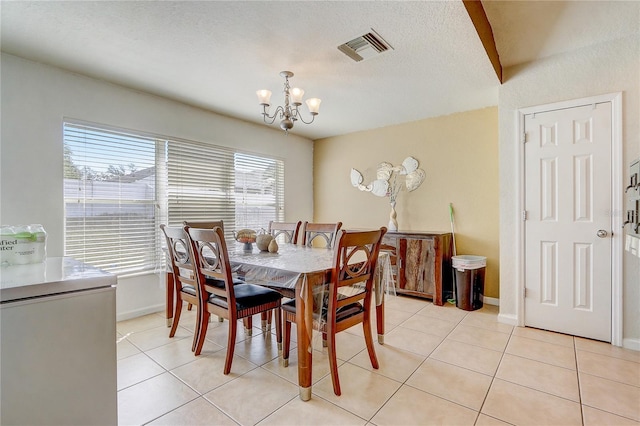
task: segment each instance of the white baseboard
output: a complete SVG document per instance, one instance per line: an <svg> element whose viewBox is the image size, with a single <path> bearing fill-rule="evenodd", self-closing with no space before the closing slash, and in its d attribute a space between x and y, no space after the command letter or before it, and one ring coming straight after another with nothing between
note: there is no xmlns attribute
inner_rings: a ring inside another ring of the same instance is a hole
<svg viewBox="0 0 640 426"><path fill-rule="evenodd" d="M116 321L121 321L130 319L145 315L152 313L159 312L163 311L165 308L165 304L157 304L159 305L148 306L143 308L130 311L117 313L116 317Z"/></svg>
<svg viewBox="0 0 640 426"><path fill-rule="evenodd" d="M489 305L498 306L499 306L499 298L495 298L484 296L483 297L483 303L485 303Z"/></svg>
<svg viewBox="0 0 640 426"><path fill-rule="evenodd" d="M626 349L634 350L636 351L640 351L640 339L630 338L624 338L623 341L622 346Z"/></svg>
<svg viewBox="0 0 640 426"><path fill-rule="evenodd" d="M519 325L518 324L516 315L510 314L504 314L500 313L499 315L498 313L498 322L501 323L510 325L515 326Z"/></svg>

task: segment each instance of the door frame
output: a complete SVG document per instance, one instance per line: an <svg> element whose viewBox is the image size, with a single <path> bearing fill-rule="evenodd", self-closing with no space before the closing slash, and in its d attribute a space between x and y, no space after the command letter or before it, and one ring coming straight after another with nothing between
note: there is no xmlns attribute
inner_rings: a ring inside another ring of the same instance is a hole
<svg viewBox="0 0 640 426"><path fill-rule="evenodd" d="M623 201L623 174L624 170L623 161L622 132L622 92L612 93L553 103L517 109L516 114L516 142L517 146L516 155L517 178L516 197L517 202L516 209L516 275L517 279L516 292L516 319L517 325L523 327L525 323L525 300L524 296L525 282L525 230L524 221L522 216L525 209L525 160L524 137L525 115L607 102L611 102L612 106L611 127L612 125L611 168L612 196L610 209L612 238L611 279L612 286L611 313L612 317L611 344L615 346L622 346L623 318L622 277L623 240L622 223Z"/></svg>

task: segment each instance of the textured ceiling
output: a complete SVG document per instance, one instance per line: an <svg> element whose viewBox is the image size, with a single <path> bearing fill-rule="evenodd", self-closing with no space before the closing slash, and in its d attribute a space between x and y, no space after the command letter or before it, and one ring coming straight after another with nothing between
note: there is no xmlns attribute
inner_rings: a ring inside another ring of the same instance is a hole
<svg viewBox="0 0 640 426"><path fill-rule="evenodd" d="M294 71L292 86L303 88L308 96L322 98L320 114L312 125L296 124L294 133L314 139L369 129L497 104L498 80L462 3L458 1L358 1L342 2L316 1L162 1L47 1L41 2L1 1L2 51L165 97L248 121L261 122L260 109L254 92L258 89L271 89L273 105L282 104L282 70ZM554 23L562 19L571 22L572 13L586 14L576 4L593 2L547 2L546 8L533 2L484 2L504 65L513 64L598 42L604 37L616 38L627 30L629 18L613 30L581 31L582 37L576 41L561 29L551 32ZM394 49L379 56L357 63L338 51L337 46L365 33L373 27ZM547 17L550 11L557 15L552 22L545 22L544 37L522 29L523 20L529 19L529 25L540 25L536 16ZM598 6L599 16L609 19L625 18ZM538 41L532 47L531 37Z"/></svg>

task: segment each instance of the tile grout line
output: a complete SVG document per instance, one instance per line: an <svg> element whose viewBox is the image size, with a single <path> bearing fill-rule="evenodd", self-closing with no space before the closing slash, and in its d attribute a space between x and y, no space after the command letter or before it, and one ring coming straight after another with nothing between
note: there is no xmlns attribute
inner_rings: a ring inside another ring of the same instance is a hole
<svg viewBox="0 0 640 426"><path fill-rule="evenodd" d="M443 337L441 341L425 358L413 371L400 385L396 391L389 397L373 415L368 421L369 422L379 413L400 390L403 386L407 386L411 388L419 391L424 392L433 396L468 409L470 408L455 402L415 387L408 384L407 382L415 373L430 357L432 353L438 349L443 343L446 339L461 322L466 318L467 314L466 314L458 321L457 321L456 325L447 335ZM421 310L417 311L410 317L406 321L418 314ZM408 350L406 351L420 356L424 356ZM476 415L476 421L479 414L479 411ZM402 323L397 326L400 327Z"/></svg>
<svg viewBox="0 0 640 426"><path fill-rule="evenodd" d="M196 397L164 413L153 419L151 419L143 424L148 424L179 409L180 408L200 398L202 398L218 410L235 423L241 425L232 416L212 401L204 396L206 395L200 392L165 367L159 363L133 342L129 341L130 343L140 351L140 354L144 354L145 356L165 371L119 390L118 392L136 385L138 385L161 375L167 373L192 390L196 395ZM234 381L240 377L258 368L262 368L256 364L256 367L251 369L244 373L205 392L208 393L225 385ZM148 349L148 351L153 350L176 342L169 342L156 347ZM174 368L178 368L188 364L197 360L199 358L193 358L195 359ZM180 324L179 327L188 332L191 332ZM151 330L158 327L153 327L148 329L142 330L140 332ZM134 354L122 359L125 359L138 354ZM186 339L186 337L176 340L178 341ZM244 359L242 356L234 354L234 355ZM224 350L224 347L215 352ZM206 355L203 357L207 357L210 355Z"/></svg>
<svg viewBox="0 0 640 426"><path fill-rule="evenodd" d="M578 388L578 394L579 400L577 401L542 390L538 389L519 383L506 379L496 377L501 364L507 352L506 351L512 336L519 337L523 337L512 334L509 339L498 364L495 374L493 375L491 384L489 390L493 384L493 383L496 378L505 382L537 392L578 404L582 407L580 388ZM565 367L559 366L530 358L514 354L509 354L509 355L526 360L541 363L553 367L561 368L569 371L573 371L578 375L577 365L575 370ZM542 340L530 339L538 342L549 343ZM556 345L560 347L564 345ZM484 400L483 405L484 407Z"/></svg>
<svg viewBox="0 0 640 426"><path fill-rule="evenodd" d="M414 370L401 385L374 414L372 418L382 409L403 386L407 386L411 388L431 395L469 410L476 411L471 408L454 401L448 399L424 390L417 388L407 383L407 382L416 371L429 359L440 362L470 371L476 371L463 367L453 364L448 363L444 361L437 360L429 357L442 345L449 336L458 326L462 324L464 320L468 317L469 313L470 312L466 312L464 316L457 321L449 321L451 322L455 322L455 327L450 331L444 337L440 336L435 337L442 337L441 341L425 358ZM430 316L428 315L419 315L422 309L412 314L412 316L406 319L403 323L407 321L413 317L417 315L422 316ZM480 408L476 413L476 418L475 423L479 417L481 413L481 409L484 404L484 399L483 403ZM478 345L474 345L466 342L458 342L467 344L484 349L493 350ZM492 381L489 387L485 396L485 401L496 373L492 376ZM424 356L408 350L406 351L420 356ZM503 356L507 346L508 340L506 345L505 343L505 348L502 352ZM486 329L482 327L473 326L471 327L480 328L486 331ZM509 334L510 337L513 330L509 333L502 333L505 334ZM401 323L396 326L401 328L402 324ZM483 373L478 373L483 375L490 376ZM487 331L493 331L492 329ZM432 334L426 333L424 333L430 335ZM493 351L496 352L501 352L499 351ZM459 341L453 340L457 342ZM497 373L497 367L496 370Z"/></svg>
<svg viewBox="0 0 640 426"><path fill-rule="evenodd" d="M582 425L584 425L585 420L584 417L584 405L582 402L582 389L580 381L580 375L578 363L578 355L576 346L575 341L575 337L572 337L572 341L574 353L575 367L576 375L578 390L578 395L580 407L580 412Z"/></svg>
<svg viewBox="0 0 640 426"><path fill-rule="evenodd" d="M588 407L592 409L613 415L619 417L630 420L639 424L640 424L639 420L617 412L612 411L599 407L592 405L581 403L581 407ZM615 383L620 385L627 386L635 388L640 388L640 386L636 386L615 380L608 379L608 378L582 372L583 375L593 377L599 379L604 380Z"/></svg>
<svg viewBox="0 0 640 426"><path fill-rule="evenodd" d="M203 393L200 392L179 377L170 370L166 368L157 362L144 351L141 352L165 370L163 374L167 373L186 386L196 394L196 397L160 415L159 416L144 423L145 425L150 423L179 409L184 406L202 398L217 409L236 424L240 425L237 421L213 402L205 397ZM212 389L206 392L207 393L225 384L237 379L239 376ZM188 364L197 360L197 358L189 362L174 368L178 368ZM154 377L158 377L160 375L156 375L140 382L139 383L149 380ZM176 342L171 342L164 345L161 345L154 349ZM184 329L184 326L178 326ZM178 339L183 341L184 339Z"/></svg>
<svg viewBox="0 0 640 426"><path fill-rule="evenodd" d="M400 390L404 385L412 387L406 383L411 377L426 361L429 357L431 353L439 347L442 343L443 339L425 358L413 371L404 381L400 383L400 385L389 397L373 414L370 419L367 419L367 423L371 423L372 419L383 409ZM416 315L417 315L417 311L408 318L404 322ZM400 323L395 327L400 327L402 323ZM415 353L411 351L407 352ZM423 356L419 354L415 355Z"/></svg>
<svg viewBox="0 0 640 426"><path fill-rule="evenodd" d="M491 378L491 381L478 411L478 414L476 420L476 424L481 413L483 409L489 394L494 383L501 364L504 358L505 353L513 335L513 328L506 343L503 350L501 355L495 371ZM492 416L489 416L495 418L501 421L508 423L512 424L504 419Z"/></svg>

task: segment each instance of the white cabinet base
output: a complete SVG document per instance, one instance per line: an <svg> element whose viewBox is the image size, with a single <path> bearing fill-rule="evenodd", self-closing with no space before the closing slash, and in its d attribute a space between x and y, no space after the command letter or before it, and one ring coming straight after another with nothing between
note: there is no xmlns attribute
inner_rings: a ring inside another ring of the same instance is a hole
<svg viewBox="0 0 640 426"><path fill-rule="evenodd" d="M1 358L0 393L0 425L117 425L117 371L115 305L115 287L107 287L12 302L0 305Z"/></svg>

